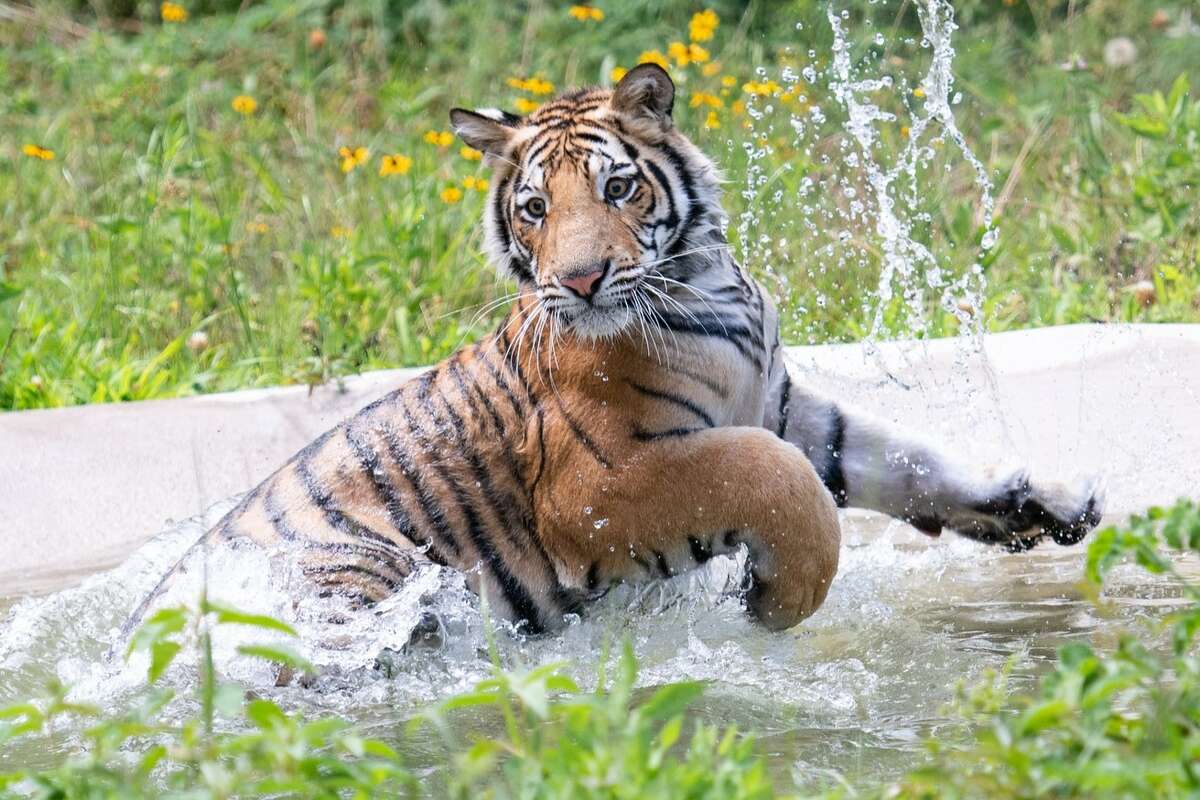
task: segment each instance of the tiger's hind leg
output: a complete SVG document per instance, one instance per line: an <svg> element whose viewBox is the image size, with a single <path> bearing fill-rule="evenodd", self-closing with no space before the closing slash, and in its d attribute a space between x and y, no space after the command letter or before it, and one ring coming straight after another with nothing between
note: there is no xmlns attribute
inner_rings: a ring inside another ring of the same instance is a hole
<svg viewBox="0 0 1200 800"><path fill-rule="evenodd" d="M761 428L729 427L705 429L647 443L614 468L596 473L583 497L573 474L551 489L556 509L589 507L589 520L605 520L598 529L592 524L559 528L565 551L559 555L588 590L595 591L615 581L672 575L700 565L712 555L747 546L752 584L747 597L750 612L772 630L789 628L813 613L822 604L837 570L841 532L834 504L808 461L800 451Z"/></svg>

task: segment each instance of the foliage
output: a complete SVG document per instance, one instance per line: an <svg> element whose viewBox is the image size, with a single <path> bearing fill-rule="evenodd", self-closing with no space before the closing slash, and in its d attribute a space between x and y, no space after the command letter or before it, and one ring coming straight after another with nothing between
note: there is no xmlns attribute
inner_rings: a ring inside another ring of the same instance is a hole
<svg viewBox="0 0 1200 800"><path fill-rule="evenodd" d="M1160 621L1171 635L1168 653L1132 635L1125 635L1113 653L1102 653L1083 643L1062 647L1053 670L1041 679L1034 696L1008 698L1002 677L960 694L962 716L971 726L971 742L966 748L931 741L932 763L907 775L887 796L920 798L1027 797L1194 797L1200 790L1200 665L1194 636L1200 628L1200 587L1178 571L1177 562L1183 555L1200 555L1200 505L1182 501L1168 510L1155 508L1121 528L1109 527L1095 536L1088 550L1088 578L1099 586L1115 564L1129 556L1151 573L1172 575L1183 607Z"/></svg>
<svg viewBox="0 0 1200 800"><path fill-rule="evenodd" d="M809 151L795 146L787 119L815 102L833 116L837 106L820 81L791 92L760 77L800 71L810 47L823 67L831 41L825 2L714 2L719 24L680 67L670 44L688 42L699 3L602 2L603 20L574 18L565 4L393 0L186 2L187 19L168 23L154 1L12 4L15 16L0 29L0 410L143 399L284 383L314 383L365 369L429 363L489 329L502 309L484 305L512 290L481 261L479 224L487 171L444 137L450 105L529 105L543 101L545 84L605 83L650 50L669 60L680 89L676 119L733 179L726 201L735 247L781 301L786 336L791 343L859 340L875 303L880 262L869 219L847 224L848 244L823 215L850 204L842 194L844 133L834 132ZM1200 319L1195 187L1196 103L1181 82L1159 104L1132 96L1168 86L1177 74L1200 74L1200 48L1155 26L1143 4L1115 1L1000 4L978 0L959 3L956 117L997 183L999 242L982 264L989 285L979 313L994 330L1096 320L1192 321ZM850 4L854 62L896 87L871 98L897 120L881 129L875 157L888 165L903 151L905 124L919 110L910 85L924 67L914 3ZM945 145L924 177L912 235L937 253L947 275L961 275L973 265L980 236L972 171ZM815 184L813 228L771 214L775 191L795 199L805 179ZM954 334L960 313L929 297L920 336ZM1106 67L1101 50L1116 34L1132 36L1141 54L1134 68ZM914 331L900 294L885 315L884 335ZM747 145L765 144L761 186L749 187ZM1170 25L1182 20L1187 3L1163 2ZM831 244L849 257L838 265L822 249ZM894 30L882 49L872 36Z"/></svg>
<svg viewBox="0 0 1200 800"><path fill-rule="evenodd" d="M528 798L771 798L777 795L752 737L699 724L685 743L686 711L703 690L698 683L673 684L650 691L635 691L636 664L627 646L611 682L601 670L596 690L584 693L555 663L524 671L503 671L493 644L494 676L418 716L409 727L435 727L446 742L446 761L433 782L419 781L390 744L362 737L336 716L308 721L217 679L211 637L224 626L241 625L280 636L294 633L285 624L201 600L197 609L167 608L150 617L132 640L129 651L148 654L148 694L141 704L121 717L100 717L95 709L70 702L63 686L53 686L47 699L0 709L0 748L17 738L49 732L66 715L93 720L79 749L48 770L20 769L0 777L0 793L62 798L131 797L168 793L191 797L273 796L310 797L448 794L455 797ZM1179 569L1184 559L1200 554L1200 504L1183 501L1100 532L1089 547L1087 574L1097 589L1118 563L1129 558L1151 573L1172 576L1180 596L1179 609L1157 622L1170 638L1125 636L1111 654L1078 643L1064 647L1032 695L1011 694L1002 674L959 693L960 730L929 741L929 761L889 786L839 790L829 796L909 798L1112 797L1188 797L1200 792L1200 672L1195 637L1200 627L1200 587ZM160 680L183 652L196 656L196 697L176 697ZM242 647L242 655L266 659L294 675L312 668L287 647ZM480 734L480 721L490 713L501 719L501 733ZM457 733L465 720L474 732L467 743Z"/></svg>
<svg viewBox="0 0 1200 800"><path fill-rule="evenodd" d="M454 698L423 718L442 729L455 756L451 796L466 798L630 798L764 800L776 796L752 738L740 736L734 727L723 731L698 723L685 749L682 743L685 710L703 692L700 683L676 683L659 688L643 701L633 702L637 666L630 645L625 645L613 683L607 686L602 670L594 693L584 693L552 663L525 673L509 674L497 669L494 678L477 686L474 692ZM482 707L495 707L504 716L505 736L480 739L467 749L458 744L445 718L448 711Z"/></svg>
<svg viewBox="0 0 1200 800"><path fill-rule="evenodd" d="M143 651L151 655L146 679L152 690L135 707L118 718L102 718L96 709L67 701L65 688L52 685L48 700L41 704L27 703L0 710L0 745L17 736L52 732L58 719L69 715L95 721L85 732L83 747L49 770L22 770L0 775L0 797L10 793L49 798L114 798L155 796L163 793L212 798L269 795L309 798L409 793L415 783L388 744L357 735L344 720L331 716L309 722L286 712L269 699L249 698L239 686L219 682L213 661L212 631L227 625L249 626L262 631L296 635L287 625L271 618L244 613L202 600L197 609L165 608L150 617L130 642L130 652ZM183 649L181 638L190 634L199 678L195 701L189 705L169 688L154 686ZM273 646L244 646L238 650L245 656L267 659L285 669L304 670L312 667L288 648ZM195 709L177 726L168 722L172 708L182 705Z"/></svg>

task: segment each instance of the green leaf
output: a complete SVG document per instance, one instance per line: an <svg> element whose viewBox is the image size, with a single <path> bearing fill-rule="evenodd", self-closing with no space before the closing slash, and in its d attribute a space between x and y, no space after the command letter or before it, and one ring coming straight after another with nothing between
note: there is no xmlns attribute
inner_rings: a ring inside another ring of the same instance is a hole
<svg viewBox="0 0 1200 800"><path fill-rule="evenodd" d="M1181 73L1174 82L1168 95L1166 101L1166 105L1169 112L1172 116L1176 115L1183 109L1185 101L1189 93L1189 84L1187 73Z"/></svg>
<svg viewBox="0 0 1200 800"><path fill-rule="evenodd" d="M159 610L149 617L137 631L131 639L126 654L127 656L136 650L147 650L152 648L155 643L183 630L187 621L187 610L182 607L167 607Z"/></svg>
<svg viewBox="0 0 1200 800"><path fill-rule="evenodd" d="M181 645L176 642L168 640L160 640L153 643L151 647L151 662L147 672L147 681L153 684L158 680L173 661L181 649Z"/></svg>
<svg viewBox="0 0 1200 800"><path fill-rule="evenodd" d="M289 720L282 710L272 701L261 699L256 699L247 704L245 711L246 718L261 729L265 730L287 724Z"/></svg>
<svg viewBox="0 0 1200 800"><path fill-rule="evenodd" d="M230 683L222 683L216 687L213 698L213 707L220 715L226 718L232 718L238 716L242 709L245 697L244 691L240 686Z"/></svg>
<svg viewBox="0 0 1200 800"><path fill-rule="evenodd" d="M297 636L295 629L286 623L269 616L249 613L209 601L205 601L202 605L202 612L216 615L217 624L229 624L240 625L281 632L291 636Z"/></svg>
<svg viewBox="0 0 1200 800"><path fill-rule="evenodd" d="M300 672L313 673L317 671L313 664L292 649L281 646L257 645L239 645L237 650L240 654L252 657L261 658L276 663L292 667Z"/></svg>
<svg viewBox="0 0 1200 800"><path fill-rule="evenodd" d="M19 295L24 290L12 283L0 281L0 303L6 301Z"/></svg>
<svg viewBox="0 0 1200 800"><path fill-rule="evenodd" d="M651 698L638 708L650 720L662 720L671 718L683 712L703 691L703 684L696 682L682 682L665 686L657 690Z"/></svg>
<svg viewBox="0 0 1200 800"><path fill-rule="evenodd" d="M1140 135L1147 138L1162 139L1168 131L1167 125L1163 122L1144 115L1132 115L1116 114L1117 121Z"/></svg>

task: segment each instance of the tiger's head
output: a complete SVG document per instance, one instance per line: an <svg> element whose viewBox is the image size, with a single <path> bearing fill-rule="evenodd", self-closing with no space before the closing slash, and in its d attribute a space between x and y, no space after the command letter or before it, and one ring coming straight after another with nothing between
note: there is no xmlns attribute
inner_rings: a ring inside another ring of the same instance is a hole
<svg viewBox="0 0 1200 800"><path fill-rule="evenodd" d="M664 69L647 63L629 71L614 89L586 89L565 93L524 118L493 109L474 111L456 108L449 113L454 131L467 145L483 152L494 173L485 214L486 248L495 265L535 293L543 309L559 323L585 338L614 336L636 320L640 303L648 303L707 268L724 242L717 173L711 161L672 124L675 86Z"/></svg>

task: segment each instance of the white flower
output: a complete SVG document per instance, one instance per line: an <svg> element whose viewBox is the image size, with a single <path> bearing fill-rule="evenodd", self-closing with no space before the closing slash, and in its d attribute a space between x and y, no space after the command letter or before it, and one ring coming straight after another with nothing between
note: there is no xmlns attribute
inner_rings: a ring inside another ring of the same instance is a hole
<svg viewBox="0 0 1200 800"><path fill-rule="evenodd" d="M1109 40L1105 45L1103 56L1104 63L1108 66L1114 68L1131 66L1137 59L1137 48L1133 41L1127 37L1117 37Z"/></svg>

